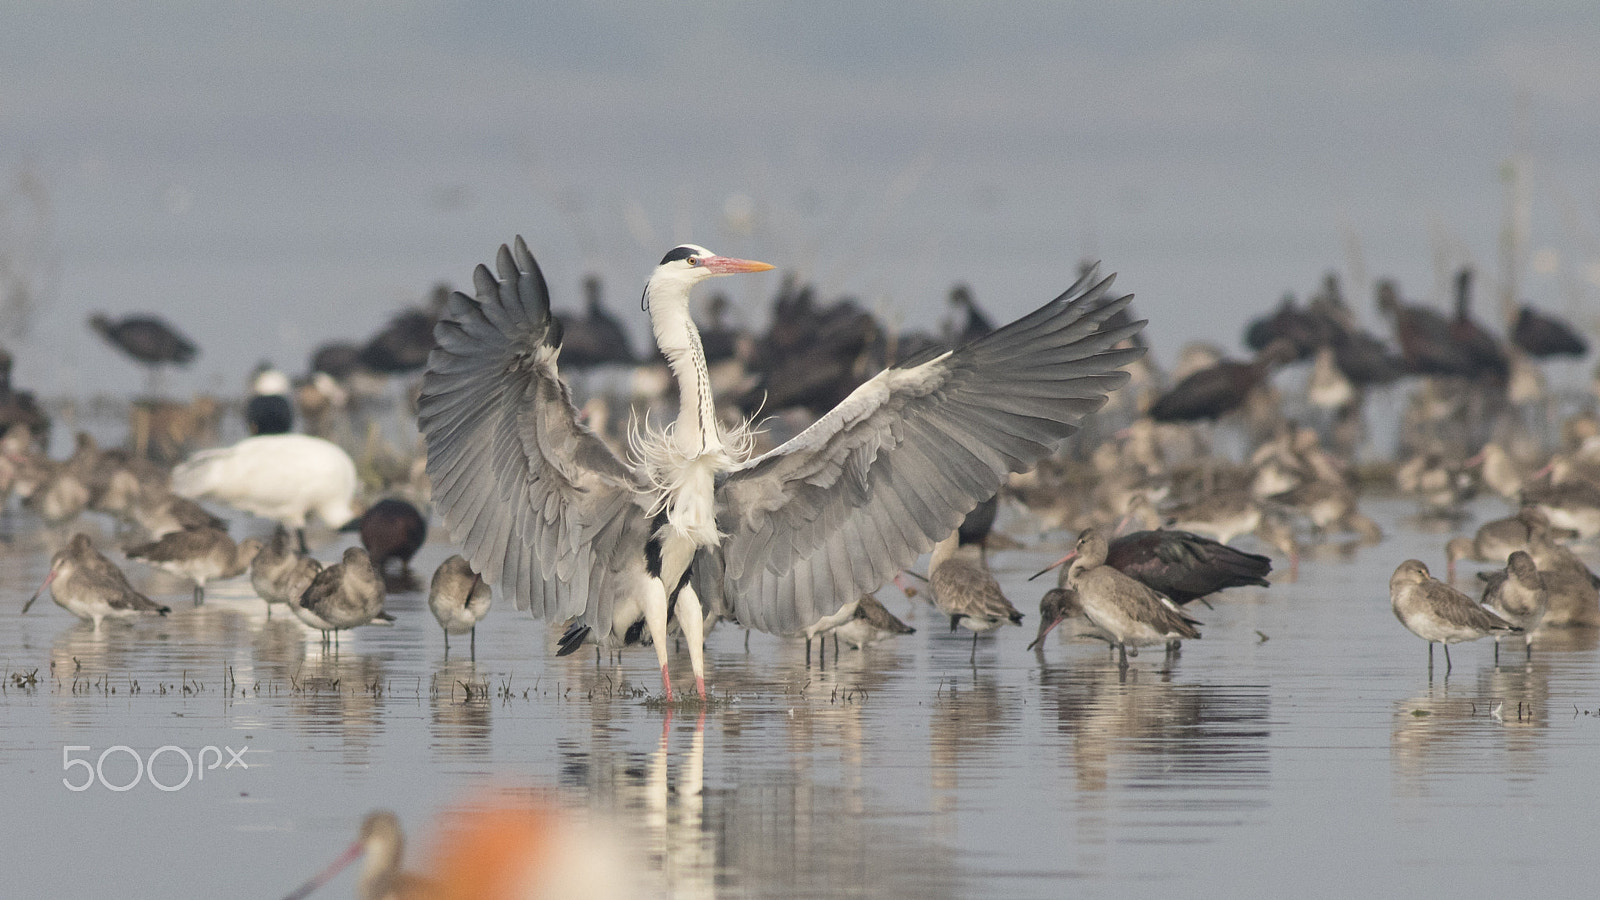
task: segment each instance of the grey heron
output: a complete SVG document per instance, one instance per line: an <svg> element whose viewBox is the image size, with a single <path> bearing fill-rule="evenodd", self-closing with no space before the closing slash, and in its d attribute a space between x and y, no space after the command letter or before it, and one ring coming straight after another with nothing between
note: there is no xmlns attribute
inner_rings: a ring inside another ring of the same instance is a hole
<svg viewBox="0 0 1600 900"><path fill-rule="evenodd" d="M1054 449L1128 377L1118 369L1143 355L1143 348L1115 348L1145 323L1109 324L1132 297L1104 300L1112 279L1086 273L1069 290L1022 318L958 349L923 353L878 373L796 437L765 454L749 457L750 427L724 428L716 418L702 343L689 314L690 288L710 277L771 269L767 264L722 257L691 243L672 248L653 271L643 293L655 338L679 385L678 418L661 429L643 428L625 462L581 422L558 370L560 327L552 317L545 278L521 237L498 251L495 272L480 264L474 274L475 298L456 292L438 326L418 405L436 508L474 571L539 617L577 620L603 647L618 648L642 617L653 639L668 700L667 625L670 607L683 631L698 692L704 699L703 618L707 611L769 633L793 635L873 591L951 532L978 503L994 495L1006 474L1025 470Z"/></svg>

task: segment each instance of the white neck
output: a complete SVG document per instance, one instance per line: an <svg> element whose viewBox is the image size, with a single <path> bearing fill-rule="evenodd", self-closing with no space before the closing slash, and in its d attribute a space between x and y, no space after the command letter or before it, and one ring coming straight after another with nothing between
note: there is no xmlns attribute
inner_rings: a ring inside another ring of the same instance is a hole
<svg viewBox="0 0 1600 900"><path fill-rule="evenodd" d="M674 437L679 451L690 458L720 451L723 445L715 413L715 401L712 395L706 361L700 336L689 314L688 285L677 283L660 284L653 280L647 288L652 327L657 344L668 361L679 387L679 412L674 431Z"/></svg>

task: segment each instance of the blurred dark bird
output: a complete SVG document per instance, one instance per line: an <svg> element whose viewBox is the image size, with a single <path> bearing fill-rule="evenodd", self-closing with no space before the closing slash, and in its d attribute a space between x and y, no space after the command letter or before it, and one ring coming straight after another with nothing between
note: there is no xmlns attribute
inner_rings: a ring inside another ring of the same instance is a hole
<svg viewBox="0 0 1600 900"><path fill-rule="evenodd" d="M1335 333L1332 345L1336 367L1355 387L1367 387L1391 384L1407 373L1405 361L1395 355L1383 340L1365 331L1357 329Z"/></svg>
<svg viewBox="0 0 1600 900"><path fill-rule="evenodd" d="M1544 358L1563 355L1581 357L1587 354L1587 342L1572 326L1558 318L1540 313L1531 307L1524 305L1520 310L1512 331L1512 343L1531 357Z"/></svg>
<svg viewBox="0 0 1600 900"><path fill-rule="evenodd" d="M263 362L258 367L252 380L250 396L246 404L245 414L247 431L251 435L288 433L293 427L293 406L289 396L292 386L286 375Z"/></svg>
<svg viewBox="0 0 1600 900"><path fill-rule="evenodd" d="M951 288L948 297L949 303L964 315L964 320L951 332L953 346L962 346L988 334L996 329L992 321L977 305L969 285L958 283Z"/></svg>
<svg viewBox="0 0 1600 900"><path fill-rule="evenodd" d="M325 373L337 380L345 380L362 368L361 355L361 348L354 344L346 342L332 342L320 346L314 351L310 361L310 371Z"/></svg>
<svg viewBox="0 0 1600 900"><path fill-rule="evenodd" d="M186 365L194 359L198 351L191 341L159 318L152 316L129 316L115 322L105 315L97 313L90 317L89 323L105 340L132 358L148 366L167 364Z"/></svg>
<svg viewBox="0 0 1600 900"><path fill-rule="evenodd" d="M1272 570L1270 557L1241 551L1223 543L1182 530L1161 529L1131 533L1110 542L1106 564L1132 577L1180 605L1227 588L1245 586L1271 586L1266 576Z"/></svg>
<svg viewBox="0 0 1600 900"><path fill-rule="evenodd" d="M1254 360L1249 363L1225 359L1207 368L1192 373L1155 400L1149 411L1149 416L1157 422L1172 423L1215 420L1240 408L1251 392L1263 385L1274 368L1294 360L1295 345L1287 339L1279 339L1261 351Z"/></svg>
<svg viewBox="0 0 1600 900"><path fill-rule="evenodd" d="M1265 556L1241 551L1212 539L1177 529L1158 529L1129 533L1109 543L1105 563L1151 588L1179 605L1231 587L1271 585L1265 576L1271 572L1271 559ZM1076 549L1029 578L1037 578L1069 561L1077 553Z"/></svg>
<svg viewBox="0 0 1600 900"><path fill-rule="evenodd" d="M1450 336L1457 346L1466 353L1470 360L1471 371L1466 374L1474 376L1486 376L1498 383L1504 383L1509 379L1510 371L1509 361L1499 342L1486 330L1472 319L1470 307L1471 301L1472 269L1464 267L1457 273L1456 280L1455 317L1450 324Z"/></svg>
<svg viewBox="0 0 1600 900"><path fill-rule="evenodd" d="M51 421L39 405L32 392L13 390L11 379L14 360L9 352L0 347L0 434L15 426L24 426L42 448L47 446Z"/></svg>
<svg viewBox="0 0 1600 900"><path fill-rule="evenodd" d="M1456 342L1452 334L1452 322L1430 308L1402 303L1395 282L1385 279L1377 285L1377 307L1392 320L1397 343L1407 367L1412 373L1422 375L1471 376L1477 372L1472 356Z"/></svg>
<svg viewBox="0 0 1600 900"><path fill-rule="evenodd" d="M433 328L449 298L450 286L441 284L435 287L428 306L422 309L408 309L398 314L359 350L359 360L362 366L373 372L385 374L401 374L418 370L425 366L433 344Z"/></svg>
<svg viewBox="0 0 1600 900"><path fill-rule="evenodd" d="M705 305L707 324L701 331L702 348L707 362L711 365L748 356L750 340L743 332L727 323L725 314L731 302L726 294L718 292L710 295Z"/></svg>
<svg viewBox="0 0 1600 900"><path fill-rule="evenodd" d="M761 381L738 402L747 415L761 409L772 414L792 407L804 407L814 416L824 415L882 367L872 354L886 348L885 331L873 316L848 297L823 308L816 304L811 287L787 278L774 306L772 327L759 343L754 362Z"/></svg>
<svg viewBox="0 0 1600 900"><path fill-rule="evenodd" d="M1324 317L1310 311L1298 308L1294 294L1285 294L1275 312L1251 321L1246 327L1245 344L1252 350L1260 352L1276 341L1288 341L1294 353L1288 361L1309 359L1318 347L1331 343L1338 328Z"/></svg>
<svg viewBox="0 0 1600 900"><path fill-rule="evenodd" d="M425 542L427 534L427 524L421 513L413 504L399 498L386 498L375 503L358 518L341 527L340 531L358 531L373 564L380 572L384 571L388 560L400 560L402 576L409 574L410 561Z"/></svg>
<svg viewBox="0 0 1600 900"><path fill-rule="evenodd" d="M609 313L604 306L601 282L598 276L588 275L583 283L586 300L586 316L556 316L561 323L561 362L570 368L581 369L607 364L631 365L639 360L635 355L627 332L619 320Z"/></svg>

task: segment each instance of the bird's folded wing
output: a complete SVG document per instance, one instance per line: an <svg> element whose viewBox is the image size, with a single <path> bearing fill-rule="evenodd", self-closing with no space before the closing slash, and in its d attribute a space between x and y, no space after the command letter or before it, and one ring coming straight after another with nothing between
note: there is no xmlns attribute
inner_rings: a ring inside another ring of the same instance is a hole
<svg viewBox="0 0 1600 900"><path fill-rule="evenodd" d="M608 619L614 582L626 565L640 565L649 531L640 478L582 423L556 368L561 326L550 315L548 292L542 274L519 236L513 250L502 245L497 258L498 278L482 265L474 273L476 299L455 292L437 328L419 403L419 424L426 440L433 501L450 533L475 571L536 616L563 619L586 613L591 625Z"/></svg>
<svg viewBox="0 0 1600 900"><path fill-rule="evenodd" d="M1095 283L1092 271L1066 292L1033 313L959 349L919 363L913 360L878 374L796 438L732 471L719 487L719 528L728 536L723 544L726 597L740 623L774 633L793 633L834 612L861 593L875 589L949 533L972 508L995 493L1006 474L1027 469L1075 430L1077 422L1100 407L1127 376L1116 369L1140 357L1142 348L1112 350L1114 344L1137 333L1145 322L1110 328L1105 322L1132 299L1104 300L1111 278Z"/></svg>

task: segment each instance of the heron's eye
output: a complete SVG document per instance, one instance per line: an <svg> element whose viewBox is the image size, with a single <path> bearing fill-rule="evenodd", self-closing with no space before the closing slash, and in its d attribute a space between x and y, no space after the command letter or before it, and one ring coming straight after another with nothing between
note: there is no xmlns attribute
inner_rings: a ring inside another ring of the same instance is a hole
<svg viewBox="0 0 1600 900"><path fill-rule="evenodd" d="M692 267L696 267L700 265L700 259L696 256L690 256L686 258L687 264Z"/></svg>

